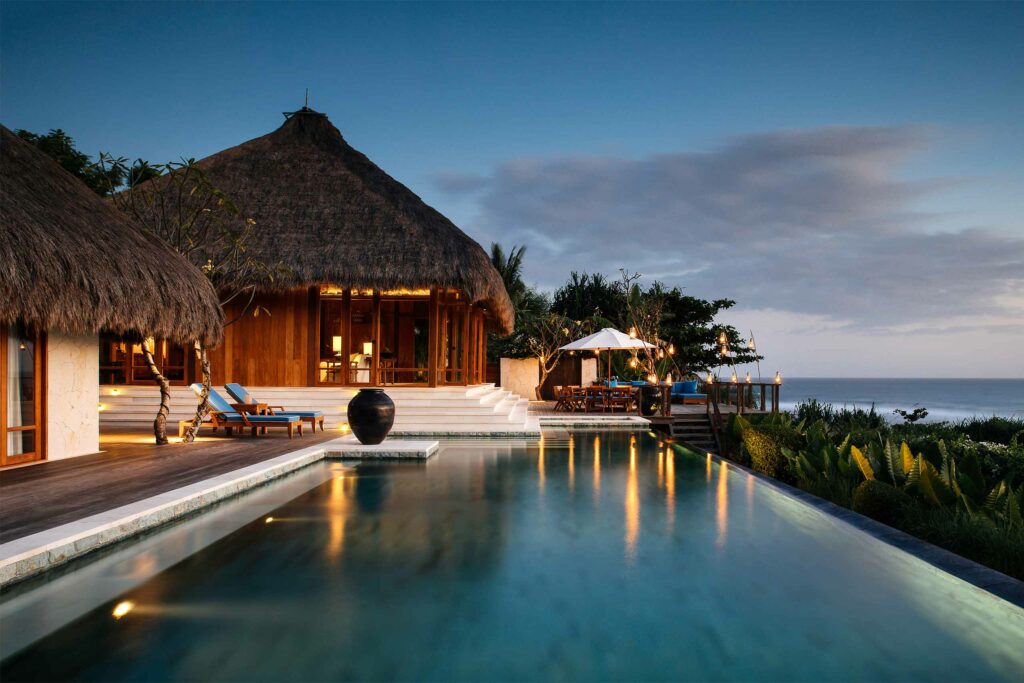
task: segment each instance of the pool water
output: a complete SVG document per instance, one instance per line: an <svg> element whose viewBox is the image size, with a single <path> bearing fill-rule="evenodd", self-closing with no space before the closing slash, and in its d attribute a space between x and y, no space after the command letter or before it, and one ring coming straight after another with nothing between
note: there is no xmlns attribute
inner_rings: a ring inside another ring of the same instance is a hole
<svg viewBox="0 0 1024 683"><path fill-rule="evenodd" d="M0 664L1 680L564 680L1021 680L1024 676L1024 611L824 514L730 466L672 447L650 434L575 432L549 436L538 443L450 442L427 464L316 464L313 488L214 542L18 652Z"/></svg>

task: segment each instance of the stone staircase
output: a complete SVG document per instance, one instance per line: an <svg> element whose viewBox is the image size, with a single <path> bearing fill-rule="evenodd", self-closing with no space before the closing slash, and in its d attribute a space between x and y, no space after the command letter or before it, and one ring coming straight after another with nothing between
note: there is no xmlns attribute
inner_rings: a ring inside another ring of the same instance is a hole
<svg viewBox="0 0 1024 683"><path fill-rule="evenodd" d="M684 444L698 450L714 453L718 453L718 446L716 442L709 417L702 413L680 413L674 414L670 427L672 437Z"/></svg>
<svg viewBox="0 0 1024 683"><path fill-rule="evenodd" d="M396 404L396 417L392 435L539 436L539 424L535 417L528 415L528 400L489 384L464 387L385 387L386 392ZM352 388L312 387L248 387L261 402L297 410L321 410L325 415L326 429L336 429L347 423L346 414L348 402L357 392ZM154 386L100 386L100 425L105 430L147 427L151 425L159 402L159 390ZM194 415L196 398L190 387L171 387L171 411L168 421L176 431L177 420L188 419ZM223 397L229 398L222 387L216 387Z"/></svg>

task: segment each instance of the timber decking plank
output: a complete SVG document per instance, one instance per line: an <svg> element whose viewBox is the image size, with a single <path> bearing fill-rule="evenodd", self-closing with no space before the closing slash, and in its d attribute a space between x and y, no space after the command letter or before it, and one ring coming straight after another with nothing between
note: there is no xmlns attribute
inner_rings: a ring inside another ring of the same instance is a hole
<svg viewBox="0 0 1024 683"><path fill-rule="evenodd" d="M190 445L174 443L159 447L149 443L137 443L144 433L105 434L100 438L103 452L0 471L0 544L112 509L310 446L339 436L338 431L310 433L291 439L279 433L256 436L209 437Z"/></svg>

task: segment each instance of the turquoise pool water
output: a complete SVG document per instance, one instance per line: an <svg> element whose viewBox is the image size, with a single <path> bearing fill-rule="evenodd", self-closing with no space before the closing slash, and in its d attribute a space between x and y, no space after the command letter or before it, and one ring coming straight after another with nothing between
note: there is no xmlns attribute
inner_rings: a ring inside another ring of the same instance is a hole
<svg viewBox="0 0 1024 683"><path fill-rule="evenodd" d="M774 680L1020 680L1024 675L1024 612L726 466L670 447L649 434L578 433L545 438L540 444L450 443L428 464L318 465L303 474L312 488L270 511L250 509L255 518L236 530L220 529L205 546L2 661L0 679L13 680ZM156 539L124 550L110 576L155 562L157 550L176 541ZM213 534L217 521L192 520L195 534ZM132 602L125 616L113 618L117 605ZM74 589L75 574L60 579Z"/></svg>

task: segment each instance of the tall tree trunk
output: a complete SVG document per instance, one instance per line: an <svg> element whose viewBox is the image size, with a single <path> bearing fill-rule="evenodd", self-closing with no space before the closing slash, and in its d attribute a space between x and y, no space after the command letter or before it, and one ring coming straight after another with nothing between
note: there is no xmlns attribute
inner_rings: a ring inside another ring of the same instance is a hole
<svg viewBox="0 0 1024 683"><path fill-rule="evenodd" d="M195 340L194 345L195 353L201 370L203 386L195 415L183 438L183 442L190 443L194 441L197 431L209 412L209 399L212 383L210 364L206 347L200 340Z"/></svg>
<svg viewBox="0 0 1024 683"><path fill-rule="evenodd" d="M169 442L166 430L166 425L171 399L169 382L156 365L149 339L143 339L141 345L143 352L144 358L156 384L160 387L161 400L159 409L153 424L156 445L165 445Z"/></svg>

